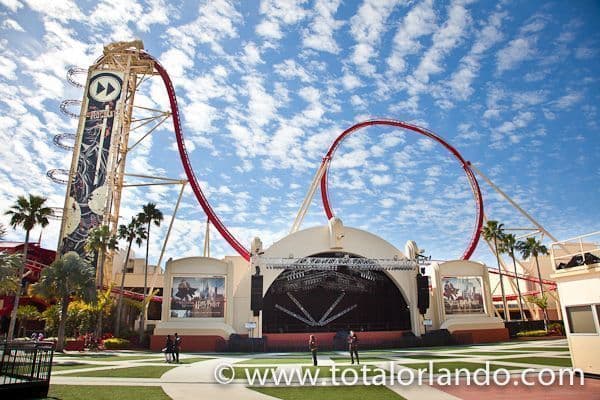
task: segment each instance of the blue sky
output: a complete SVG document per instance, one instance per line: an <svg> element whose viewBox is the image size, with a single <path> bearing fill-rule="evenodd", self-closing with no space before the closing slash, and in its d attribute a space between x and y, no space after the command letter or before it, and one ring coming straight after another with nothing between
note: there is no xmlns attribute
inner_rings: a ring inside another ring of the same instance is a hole
<svg viewBox="0 0 600 400"><path fill-rule="evenodd" d="M19 194L32 193L48 196L50 206L63 205L65 188L48 180L46 170L70 167L71 154L53 145L54 134L76 131L77 121L61 114L58 107L63 99L82 99L82 90L68 84L65 73L70 66L88 67L101 53L104 43L141 38L147 50L165 65L175 85L193 166L214 209L244 245L259 235L267 245L287 234L320 161L333 139L343 130L361 120L377 117L405 120L424 126L444 137L560 239L598 230L600 215L598 108L599 85L600 6L594 1L563 2L405 1L376 0L354 1L99 1L0 0L0 159L0 208L6 211ZM331 166L330 191L333 208L346 225L370 230L401 248L411 238L436 259L453 259L461 255L468 242L475 217L472 195L460 167L441 147L410 132L372 127L357 133L342 143ZM127 172L153 174L177 178L183 176L170 121L128 156ZM167 250L167 258L202 254L205 217L188 189ZM155 261L178 194L178 187L127 188L121 213L124 223L148 201L156 202L167 218L151 240L151 255ZM481 181L487 215L512 227L530 226ZM163 84L154 78L140 87L139 104L166 110L167 100ZM326 223L318 192L302 227ZM43 231L42 244L55 249L60 224L54 222ZM212 256L235 254L213 231ZM489 252L481 244L473 259L489 259ZM24 233L9 231L8 239L22 239Z"/></svg>

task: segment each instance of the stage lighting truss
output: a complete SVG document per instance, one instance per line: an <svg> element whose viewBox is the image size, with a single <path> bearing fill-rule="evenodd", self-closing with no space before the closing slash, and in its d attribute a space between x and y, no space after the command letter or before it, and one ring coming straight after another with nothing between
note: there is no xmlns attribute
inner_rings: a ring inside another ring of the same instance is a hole
<svg viewBox="0 0 600 400"><path fill-rule="evenodd" d="M352 270L367 271L393 270L408 271L416 270L418 267L428 263L428 260L413 260L396 258L390 259L368 258L330 257L307 257L298 259L294 258L272 258L260 257L267 269L292 269L304 270L308 269L317 270L337 270L338 267L346 267Z"/></svg>

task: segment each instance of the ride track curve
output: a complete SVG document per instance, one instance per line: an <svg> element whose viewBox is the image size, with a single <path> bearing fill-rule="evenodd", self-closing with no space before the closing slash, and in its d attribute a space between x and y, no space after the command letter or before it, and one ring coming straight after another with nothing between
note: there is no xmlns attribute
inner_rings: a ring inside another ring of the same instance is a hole
<svg viewBox="0 0 600 400"><path fill-rule="evenodd" d="M476 248L480 237L480 233L483 223L483 201L479 185L470 166L470 162L466 161L456 149L439 136L425 129L412 124L396 120L380 119L375 119L358 123L342 132L333 143L322 162L326 168L321 180L321 191L324 210L328 219L334 216L328 195L327 177L329 163L335 151L344 138L353 132L365 127L375 125L387 125L410 130L434 140L446 148L461 164L469 181L474 196L476 207L476 221L474 230L468 246L460 258L468 260ZM246 260L250 261L250 254L246 247L241 244L225 226L211 206L203 192L194 173L185 144L175 90L172 82L166 70L155 57L144 51L140 51L140 56L153 62L156 70L162 79L168 94L174 128L178 150L185 172L196 198L210 221L225 240Z"/></svg>
<svg viewBox="0 0 600 400"><path fill-rule="evenodd" d="M468 260L475 250L480 239L480 234L483 224L484 211L483 206L483 200L479 184L470 166L470 162L465 160L456 148L455 148L438 135L421 127L406 122L389 119L373 119L355 124L341 133L335 140L330 147L322 162L321 167L325 167L320 184L322 201L324 210L328 219L334 217L328 193L328 179L329 165L336 150L344 139L352 133L369 126L382 125L406 129L415 132L435 141L440 144L450 152L460 163L465 172L471 188L474 197L476 210L476 221L470 241L461 258L461 259Z"/></svg>

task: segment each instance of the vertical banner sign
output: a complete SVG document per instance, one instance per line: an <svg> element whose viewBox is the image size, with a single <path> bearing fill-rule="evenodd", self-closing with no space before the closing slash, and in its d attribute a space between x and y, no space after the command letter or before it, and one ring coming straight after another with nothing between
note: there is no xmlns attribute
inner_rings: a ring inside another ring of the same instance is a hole
<svg viewBox="0 0 600 400"><path fill-rule="evenodd" d="M74 162L65 205L63 225L61 231L60 254L73 251L83 256L85 243L90 230L101 224L104 213L107 206L107 198L109 194L107 178L107 164L112 141L118 127L117 111L122 92L123 72L102 70L91 73L87 86L82 109L84 114L81 116L74 155Z"/></svg>

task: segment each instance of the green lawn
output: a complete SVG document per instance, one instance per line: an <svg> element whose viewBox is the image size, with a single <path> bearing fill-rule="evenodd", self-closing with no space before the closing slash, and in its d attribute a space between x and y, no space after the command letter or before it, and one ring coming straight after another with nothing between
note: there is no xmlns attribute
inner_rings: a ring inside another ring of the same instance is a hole
<svg viewBox="0 0 600 400"><path fill-rule="evenodd" d="M336 387L251 387L251 389L264 394L285 400L321 400L325 399L346 400L366 399L373 400L405 400L405 399L386 387L382 386L340 386Z"/></svg>
<svg viewBox="0 0 600 400"><path fill-rule="evenodd" d="M164 360L164 356L154 354L154 355L143 356L141 355L130 355L122 356L111 354L99 354L95 355L85 355L79 356L75 355L69 356L75 359L81 360L98 361L125 361L144 360L149 359Z"/></svg>
<svg viewBox="0 0 600 400"><path fill-rule="evenodd" d="M361 357L359 353L359 358L361 362L387 362L392 361L388 358L378 357L371 357L369 356L365 357ZM351 358L349 357L336 356L334 357L330 357L334 362L339 363L345 363L343 362L351 363Z"/></svg>
<svg viewBox="0 0 600 400"><path fill-rule="evenodd" d="M303 358L287 358L283 357L281 358L257 358L240 361L235 364L243 364L247 365L258 364L272 365L281 364L312 364L312 356L309 355Z"/></svg>
<svg viewBox="0 0 600 400"><path fill-rule="evenodd" d="M427 354L414 354L410 355L406 355L396 356L398 357L414 359L436 360L437 359L460 358L464 356L460 355L447 355Z"/></svg>
<svg viewBox="0 0 600 400"><path fill-rule="evenodd" d="M73 369L88 368L102 367L109 366L105 364L99 365L101 364L97 364L75 363L66 363L64 364L53 364L52 368L52 372L62 371L67 370Z"/></svg>
<svg viewBox="0 0 600 400"><path fill-rule="evenodd" d="M211 357L191 357L189 358L180 358L180 360L179 364L189 364L202 361L211 360L215 358ZM162 358L154 360L145 360L141 362L143 363L166 363L166 362L163 356Z"/></svg>
<svg viewBox="0 0 600 400"><path fill-rule="evenodd" d="M49 399L62 400L129 400L133 399L156 400L170 400L170 397L165 394L161 387L154 386L139 387L137 386L100 386L56 385L51 385L48 397Z"/></svg>
<svg viewBox="0 0 600 400"><path fill-rule="evenodd" d="M176 367L168 365L170 366L138 366L126 368L119 368L94 371L86 371L64 374L64 376L96 377L110 377L133 378L159 378L167 371Z"/></svg>
<svg viewBox="0 0 600 400"><path fill-rule="evenodd" d="M570 358L565 358L543 357L519 357L515 358L509 358L495 361L500 362L504 361L509 362L529 364L534 364L565 367L570 367L572 366Z"/></svg>
<svg viewBox="0 0 600 400"><path fill-rule="evenodd" d="M367 376L372 376L381 374L380 368L370 365L362 364L362 365L354 365L346 366L342 366L336 367L336 377L338 378L342 376L344 370L353 369L357 371L359 379L361 378L362 374L362 367L365 365L367 366ZM312 366L308 367L302 367L302 371L309 369L312 371L312 376L315 376L316 369L319 369L319 378L327 378L332 377L332 367L326 366L319 366L317 367ZM351 379L355 375L346 373L347 379ZM381 368L385 373L385 375L389 375L390 373L387 369Z"/></svg>
<svg viewBox="0 0 600 400"><path fill-rule="evenodd" d="M453 357L457 358L465 356L475 355L480 356L484 356L513 355L518 355L523 354L523 352L515 351L470 351L464 354L460 354Z"/></svg>
<svg viewBox="0 0 600 400"><path fill-rule="evenodd" d="M266 373L266 379L272 379L272 370L277 368L275 367L233 367L234 372L234 379L247 379L246 370L247 370L250 377L254 376L256 370L258 370L261 377ZM231 370L227 369L223 369L223 376L226 378L231 378Z"/></svg>
<svg viewBox="0 0 600 400"><path fill-rule="evenodd" d="M570 348L566 347L523 347L519 348L516 348L510 349L516 351L537 352L550 351L555 351L568 352Z"/></svg>

